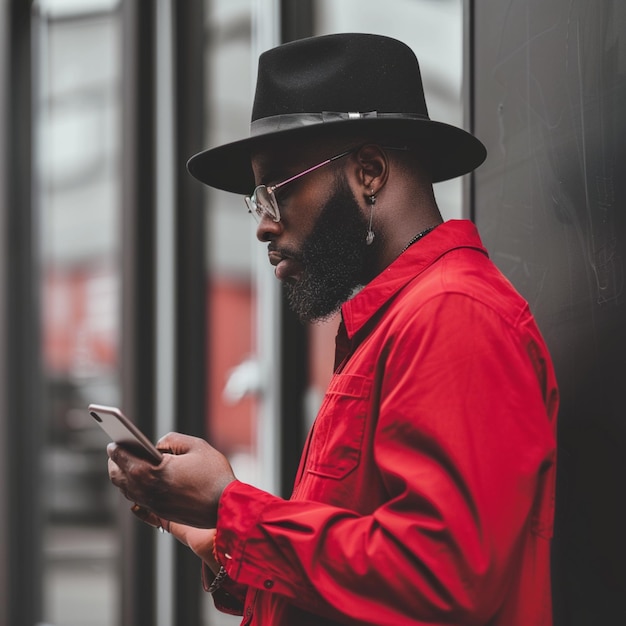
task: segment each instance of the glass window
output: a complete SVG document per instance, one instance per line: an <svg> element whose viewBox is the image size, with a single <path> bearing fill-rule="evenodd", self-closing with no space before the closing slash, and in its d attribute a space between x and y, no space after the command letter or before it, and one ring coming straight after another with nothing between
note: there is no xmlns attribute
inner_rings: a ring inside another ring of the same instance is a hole
<svg viewBox="0 0 626 626"><path fill-rule="evenodd" d="M209 361L210 381L207 431L212 443L230 458L244 475L253 482L254 430L253 422L255 377L254 348L254 315L255 311L253 227L242 198L230 193L207 189L207 281L209 312ZM214 0L208 3L207 13L209 20L205 54L207 73L207 147L240 139L247 131L250 120L252 32L251 6L248 0Z"/></svg>
<svg viewBox="0 0 626 626"><path fill-rule="evenodd" d="M118 545L113 531L116 494L110 487L106 471L105 437L84 410L90 401L117 404L119 400L118 370L119 302L120 294L118 238L120 74L118 15L113 1L42 0L34 5L35 93L34 103L35 143L34 199L39 217L42 354L45 382L44 512L44 620L50 624L108 626L115 623L118 612L116 562Z"/></svg>
<svg viewBox="0 0 626 626"><path fill-rule="evenodd" d="M207 188L207 232L208 372L207 437L214 446L227 455L239 479L258 485L259 473L256 436L258 370L255 352L255 321L256 309L254 228L241 197ZM213 0L206 3L207 24L205 44L207 133L205 146L212 146L239 139L248 132L252 95L252 3L248 0ZM214 609L211 597L205 593L204 603L206 624L221 626L240 624L241 618L221 614Z"/></svg>

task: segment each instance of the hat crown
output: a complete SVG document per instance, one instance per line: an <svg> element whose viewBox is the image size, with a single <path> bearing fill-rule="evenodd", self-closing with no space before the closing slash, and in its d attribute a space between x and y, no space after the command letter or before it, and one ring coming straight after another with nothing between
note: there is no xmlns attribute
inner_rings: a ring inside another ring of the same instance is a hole
<svg viewBox="0 0 626 626"><path fill-rule="evenodd" d="M427 118L428 114L418 61L412 50L405 44L389 37L365 34L337 34L298 40L267 51L260 56L256 90L251 122L279 115L331 112L377 112L415 115Z"/></svg>

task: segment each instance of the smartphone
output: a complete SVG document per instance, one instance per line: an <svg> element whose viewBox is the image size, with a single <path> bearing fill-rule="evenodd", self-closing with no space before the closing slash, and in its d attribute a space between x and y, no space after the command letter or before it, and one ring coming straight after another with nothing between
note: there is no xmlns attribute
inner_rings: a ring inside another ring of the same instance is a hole
<svg viewBox="0 0 626 626"><path fill-rule="evenodd" d="M135 454L144 458L156 464L161 462L163 455L154 445L139 429L130 419L125 416L119 408L95 404L90 404L88 408L90 414L99 425L109 436L111 440L129 449Z"/></svg>

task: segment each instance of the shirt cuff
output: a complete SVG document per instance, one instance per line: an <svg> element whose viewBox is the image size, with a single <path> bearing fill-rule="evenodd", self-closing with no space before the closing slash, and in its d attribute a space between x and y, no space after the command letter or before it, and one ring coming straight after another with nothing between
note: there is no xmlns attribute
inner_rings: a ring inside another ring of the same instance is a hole
<svg viewBox="0 0 626 626"><path fill-rule="evenodd" d="M215 540L215 554L219 562L226 570L230 578L236 581L240 578L242 566L246 561L246 548L248 539L254 536L259 519L267 506L276 501L277 497L245 483L235 480L227 486L221 496L218 508L218 515L217 530Z"/></svg>

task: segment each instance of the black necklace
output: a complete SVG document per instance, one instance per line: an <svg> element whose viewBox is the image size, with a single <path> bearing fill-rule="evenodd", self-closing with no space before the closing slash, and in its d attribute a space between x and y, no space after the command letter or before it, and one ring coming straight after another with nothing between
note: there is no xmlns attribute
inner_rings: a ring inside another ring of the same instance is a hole
<svg viewBox="0 0 626 626"><path fill-rule="evenodd" d="M402 250L400 254L404 253L409 247L425 236L433 230L437 226L431 226L420 232L415 235L406 245Z"/></svg>

